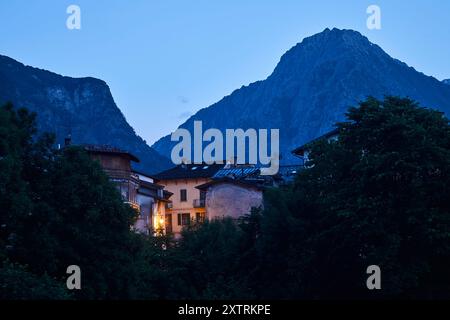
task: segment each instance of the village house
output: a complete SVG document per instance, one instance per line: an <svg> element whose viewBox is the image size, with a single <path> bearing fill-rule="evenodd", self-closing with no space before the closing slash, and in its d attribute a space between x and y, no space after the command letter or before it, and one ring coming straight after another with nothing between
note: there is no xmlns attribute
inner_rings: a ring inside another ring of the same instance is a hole
<svg viewBox="0 0 450 320"><path fill-rule="evenodd" d="M105 172L117 187L125 202L137 211L138 215L135 224L131 227L137 232L156 235L169 234L179 237L183 228L193 223L201 223L207 219L211 220L228 217L237 219L251 212L252 208L263 208L263 190L268 187L278 187L292 180L300 169L300 166L281 166L277 175L273 176L261 175L259 167L254 165L214 164L182 164L153 176L132 169L132 162L139 162L138 158L126 151L109 146L85 145L84 148L93 159L99 162ZM297 148L298 155L307 153L307 149Z"/></svg>
<svg viewBox="0 0 450 320"><path fill-rule="evenodd" d="M164 186L157 184L155 180L149 175L132 170L131 162L139 162L138 158L128 152L111 146L85 145L84 148L88 153L92 159L99 162L102 168L116 186L120 193L124 202L130 205L138 214L135 224L132 227L135 231L146 234L152 234L159 231L164 225L165 209L170 200L171 192L164 190Z"/></svg>
<svg viewBox="0 0 450 320"><path fill-rule="evenodd" d="M137 232L156 235L169 234L179 237L183 228L193 223L201 223L206 220L221 219L227 217L237 219L251 212L252 208L262 208L264 189L268 187L279 187L290 182L303 167L298 165L280 166L278 174L273 176L261 175L260 168L255 165L215 164L182 164L152 176L132 169L132 162L139 162L139 159L129 152L109 146L85 145L84 148L93 159L99 162L105 172L118 189L124 201L137 211L138 215L135 224L131 227ZM312 142L321 139L333 140L337 138L338 130L334 130L292 151L293 154L301 158L305 164L308 159L309 147Z"/></svg>
<svg viewBox="0 0 450 320"><path fill-rule="evenodd" d="M154 176L165 189L173 193L172 201L168 206L165 217L165 227L166 233L171 233L178 237L184 227L194 223L201 223L206 219L210 220L228 217L237 219L251 212L252 208L263 208L263 190L268 187L278 187L293 179L300 168L298 165L280 167L279 173L275 176L261 175L260 168L254 165L238 165L227 163L226 165L220 164L209 165L205 164L182 164Z"/></svg>
<svg viewBox="0 0 450 320"><path fill-rule="evenodd" d="M272 176L262 175L259 167L254 165L236 165L228 163L213 176L210 182L195 187L205 193L205 205L208 219L215 219L229 217L234 219L238 219L243 216L249 214L253 208L263 208L264 189L274 187L280 187L292 181L302 166L296 165L280 166L278 174Z"/></svg>
<svg viewBox="0 0 450 320"><path fill-rule="evenodd" d="M139 187L139 176L132 172L131 166L131 162L139 162L139 159L130 153L110 146L90 145L85 145L84 148L93 160L98 161L104 171L109 177L111 181L115 184L121 195L124 201L136 210L140 209L137 200L137 191Z"/></svg>
<svg viewBox="0 0 450 320"><path fill-rule="evenodd" d="M338 139L339 133L339 129L335 129L326 133L319 137L308 142L293 150L292 153L293 154L303 160L303 162L305 165L309 158L310 148L311 144L315 142L320 140L333 141Z"/></svg>
<svg viewBox="0 0 450 320"><path fill-rule="evenodd" d="M203 222L207 217L205 203L206 193L196 188L196 186L210 182L217 171L224 166L220 164L182 164L155 175L155 179L157 179L159 184L163 185L165 189L173 194L171 203L168 203L165 214L165 232L168 234L174 234L176 237L180 235L182 228L194 222Z"/></svg>
<svg viewBox="0 0 450 320"><path fill-rule="evenodd" d="M163 234L165 231L165 213L167 205L171 203L170 198L173 194L164 189L164 186L160 185L154 178L147 174L136 171L133 172L139 177L139 186L137 192L137 201L139 205L139 216L134 227L139 233L150 234L151 231L156 234Z"/></svg>
<svg viewBox="0 0 450 320"><path fill-rule="evenodd" d="M237 219L251 212L252 208L260 208L263 204L263 189L265 185L272 184L272 179L268 176L261 176L259 170L256 166L242 165L233 165L227 164L224 168L220 169L212 178L210 182L195 187L205 194L205 205L208 220L219 219L227 217Z"/></svg>
<svg viewBox="0 0 450 320"><path fill-rule="evenodd" d="M307 161L310 150L310 145L316 141L324 139L328 141L333 141L338 138L339 130L335 129L295 149L292 153L297 156L302 160L302 164L280 166L278 173L273 176L260 175L260 170L257 166L228 164L216 172L209 182L197 186L196 188L203 192L205 200L206 218L211 219L229 217L237 219L251 212L252 208L262 208L264 204L263 199L264 189L270 187L281 187L286 184L291 183L298 173L304 168Z"/></svg>

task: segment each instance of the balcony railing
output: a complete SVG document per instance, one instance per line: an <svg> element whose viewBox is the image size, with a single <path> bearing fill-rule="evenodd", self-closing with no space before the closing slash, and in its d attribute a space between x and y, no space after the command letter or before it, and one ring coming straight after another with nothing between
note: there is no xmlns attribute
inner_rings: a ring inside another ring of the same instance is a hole
<svg viewBox="0 0 450 320"><path fill-rule="evenodd" d="M124 202L130 206L130 207L139 212L140 210L140 206L137 202L131 201L126 201Z"/></svg>
<svg viewBox="0 0 450 320"><path fill-rule="evenodd" d="M140 210L140 206L136 199L136 192L139 185L139 176L128 170L124 170L103 168L104 172L109 176L110 181L114 183L121 194L124 202L129 205L134 209L139 212Z"/></svg>
<svg viewBox="0 0 450 320"><path fill-rule="evenodd" d="M205 199L195 199L193 202L193 207L196 208L204 208L205 206Z"/></svg>
<svg viewBox="0 0 450 320"><path fill-rule="evenodd" d="M139 183L139 178L137 175L130 171L124 170L111 169L103 168L104 172L109 176L111 180L125 180L137 183Z"/></svg>

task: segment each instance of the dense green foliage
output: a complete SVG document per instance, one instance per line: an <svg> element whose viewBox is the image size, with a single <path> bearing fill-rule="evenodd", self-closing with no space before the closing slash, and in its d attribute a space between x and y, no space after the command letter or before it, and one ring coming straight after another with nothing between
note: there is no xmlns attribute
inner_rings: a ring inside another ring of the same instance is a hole
<svg viewBox="0 0 450 320"><path fill-rule="evenodd" d="M70 148L60 151L52 149L52 138L46 135L36 138L33 116L22 110L14 111L11 106L0 108L0 298L25 299L116 299L225 299L246 298L302 299L391 298L450 298L450 127L448 121L441 113L420 107L410 100L390 97L382 101L370 99L349 110L346 122L337 125L340 131L339 140L314 142L311 146L308 168L301 171L292 185L265 191L264 209L255 209L237 223L228 219L195 224L184 230L182 240L176 241L168 237L145 237L134 234L130 229L135 213L122 202L119 195L99 166L80 149ZM74 263L82 269L82 290L71 292L65 288L66 268ZM381 267L382 290L369 291L366 286L368 265L377 265Z"/></svg>
<svg viewBox="0 0 450 320"><path fill-rule="evenodd" d="M278 281L266 280L269 295L276 297L329 298L409 297L426 298L450 297L450 168L450 129L448 121L441 113L421 108L410 100L389 97L382 101L370 99L356 108L351 108L347 114L348 122L338 124L340 136L338 141L318 141L311 146L309 169L303 171L297 178L294 185L287 190L275 190L267 194L261 241L265 251L264 260L268 274L276 274L277 270L285 270ZM366 268L370 265L379 265L382 272L382 290L370 293L366 286Z"/></svg>
<svg viewBox="0 0 450 320"><path fill-rule="evenodd" d="M45 135L35 138L35 116L24 110L14 111L11 105L0 108L0 255L2 263L0 273L10 276L0 278L0 296L9 296L13 298L32 297L39 298L56 296L61 297L59 287L49 286L50 293L37 292L35 296L10 290L9 279L18 284L18 277L24 274L24 283L31 284L41 278L57 281L67 292L65 281L67 266L78 265L82 269L83 289L70 295L76 298L109 298L130 297L137 283L129 273L133 276L134 258L141 246L141 240L129 230L136 213L122 202L120 196L101 169L98 164L92 161L85 152L77 148L70 148L60 151L52 149L53 140L51 136ZM18 268L16 273L10 273L12 266L7 260L23 266Z"/></svg>

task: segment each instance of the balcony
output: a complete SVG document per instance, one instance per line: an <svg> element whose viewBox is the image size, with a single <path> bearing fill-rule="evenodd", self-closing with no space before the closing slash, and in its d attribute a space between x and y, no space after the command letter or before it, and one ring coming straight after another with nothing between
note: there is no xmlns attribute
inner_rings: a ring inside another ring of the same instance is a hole
<svg viewBox="0 0 450 320"><path fill-rule="evenodd" d="M204 208L205 206L205 199L195 199L193 202L193 207L196 208Z"/></svg>
<svg viewBox="0 0 450 320"><path fill-rule="evenodd" d="M140 205L137 203L133 201L125 201L124 203L128 205L132 208L138 212L140 212Z"/></svg>
<svg viewBox="0 0 450 320"><path fill-rule="evenodd" d="M117 188L121 195L124 202L134 209L139 212L141 207L137 201L136 196L137 190L139 186L139 177L131 171L127 170L123 170L103 168L104 171L108 176L110 180Z"/></svg>
<svg viewBox="0 0 450 320"><path fill-rule="evenodd" d="M104 172L109 176L112 181L117 182L133 182L138 184L139 182L139 177L131 171L125 170L111 169L103 168Z"/></svg>

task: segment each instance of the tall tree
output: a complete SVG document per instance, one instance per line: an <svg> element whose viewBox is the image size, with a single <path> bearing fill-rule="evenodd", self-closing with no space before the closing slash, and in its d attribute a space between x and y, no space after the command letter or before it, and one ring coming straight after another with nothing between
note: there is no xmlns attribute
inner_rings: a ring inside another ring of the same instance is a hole
<svg viewBox="0 0 450 320"><path fill-rule="evenodd" d="M101 168L99 164L91 160L81 148L74 147L61 150L54 150L52 137L45 134L36 137L35 116L22 109L17 111L10 105L0 108L0 256L3 267L2 272L9 276L0 281L14 280L17 285L18 274L31 273L28 284L36 283L35 278L50 277L65 287L66 271L69 265L78 265L82 270L82 290L72 293L75 298L91 299L114 298L131 298L135 296L140 285L137 275L138 270L133 264L143 249L144 240L129 230L137 213L121 201L120 195ZM17 266L17 273L10 273ZM10 287L11 283L6 283L3 287Z"/></svg>
<svg viewBox="0 0 450 320"><path fill-rule="evenodd" d="M340 135L337 141L320 141L311 145L309 168L300 173L290 190L275 190L268 193L262 228L262 249L267 253L264 265L277 278L275 282L266 274L266 296L270 296L273 291L279 293L282 285L288 297L325 298L411 297L433 298L450 296L450 279L448 271L450 264L450 126L447 118L441 113L420 107L413 100L387 97L383 102L372 98L349 110L347 115L348 121L338 124ZM371 265L377 265L381 268L382 290L369 291L366 286L366 268ZM276 274L276 270L283 270L282 274Z"/></svg>

